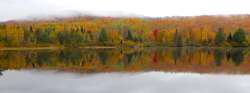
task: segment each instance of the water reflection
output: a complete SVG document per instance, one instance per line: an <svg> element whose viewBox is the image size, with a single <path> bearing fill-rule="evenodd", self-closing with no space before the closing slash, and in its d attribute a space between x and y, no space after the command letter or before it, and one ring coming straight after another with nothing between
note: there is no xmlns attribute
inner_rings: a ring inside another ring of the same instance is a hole
<svg viewBox="0 0 250 93"><path fill-rule="evenodd" d="M4 75L2 74L2 70L0 70L0 76Z"/></svg>
<svg viewBox="0 0 250 93"><path fill-rule="evenodd" d="M224 51L223 51L220 49L215 49L214 53L214 57L216 66L220 66L224 57Z"/></svg>
<svg viewBox="0 0 250 93"><path fill-rule="evenodd" d="M98 49L94 50L86 49L76 49L56 50L52 50L12 51L0 51L0 70L13 69L50 69L67 71L84 72L114 72L153 71L163 71L186 72L211 73L250 73L250 57L248 48L147 48L143 49L129 49L125 50L117 49Z"/></svg>

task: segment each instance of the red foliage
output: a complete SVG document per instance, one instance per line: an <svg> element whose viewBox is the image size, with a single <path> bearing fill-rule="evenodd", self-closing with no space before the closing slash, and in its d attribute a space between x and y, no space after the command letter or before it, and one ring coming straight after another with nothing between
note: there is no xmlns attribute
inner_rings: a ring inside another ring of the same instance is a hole
<svg viewBox="0 0 250 93"><path fill-rule="evenodd" d="M160 30L157 29L153 30L153 36L155 40L157 39L159 32L159 31Z"/></svg>

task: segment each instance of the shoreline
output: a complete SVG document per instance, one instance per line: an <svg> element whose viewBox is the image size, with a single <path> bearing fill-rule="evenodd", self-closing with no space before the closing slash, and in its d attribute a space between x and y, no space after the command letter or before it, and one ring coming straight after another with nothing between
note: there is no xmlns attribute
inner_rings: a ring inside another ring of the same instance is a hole
<svg viewBox="0 0 250 93"><path fill-rule="evenodd" d="M75 47L2 47L1 49L0 47L0 51L3 50L51 50L64 49L68 49L73 48ZM94 47L89 46L87 47L77 47L75 48L81 49L114 49L118 47L110 47L106 46L108 47L102 46L92 46Z"/></svg>
<svg viewBox="0 0 250 93"><path fill-rule="evenodd" d="M74 49L72 48L79 49L112 49L123 48L118 46L94 46L78 47L58 47L52 46L50 47L0 47L0 51L7 50L51 50L66 49ZM166 46L152 46L148 47L124 47L124 48L134 48L132 49L143 48L226 48L224 49L231 48L250 48L250 47L221 47L211 46L213 47L209 46L184 46L180 47Z"/></svg>

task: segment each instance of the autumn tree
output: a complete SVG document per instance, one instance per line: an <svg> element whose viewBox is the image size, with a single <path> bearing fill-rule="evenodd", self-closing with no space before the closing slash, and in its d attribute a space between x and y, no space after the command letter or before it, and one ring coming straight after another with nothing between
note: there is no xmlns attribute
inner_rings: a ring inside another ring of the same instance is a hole
<svg viewBox="0 0 250 93"><path fill-rule="evenodd" d="M6 24L4 24L0 23L0 29L6 29Z"/></svg>
<svg viewBox="0 0 250 93"><path fill-rule="evenodd" d="M153 30L153 34L152 32L153 36L153 39L156 41L158 41L159 34L159 30L157 29Z"/></svg>
<svg viewBox="0 0 250 93"><path fill-rule="evenodd" d="M12 45L13 39L11 37L7 36L3 37L1 41L2 41L4 45L8 47Z"/></svg>

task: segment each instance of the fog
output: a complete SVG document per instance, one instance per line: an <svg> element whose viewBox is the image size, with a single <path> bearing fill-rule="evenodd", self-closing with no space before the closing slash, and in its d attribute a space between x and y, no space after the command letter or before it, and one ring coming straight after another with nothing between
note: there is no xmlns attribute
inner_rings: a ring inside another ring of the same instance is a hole
<svg viewBox="0 0 250 93"><path fill-rule="evenodd" d="M243 75L209 74L185 73L179 73L157 72L149 72L127 73L110 73L88 74L81 74L67 73L52 71L22 70L20 71L4 71L2 76L0 76L0 92L3 93L160 93L164 92L173 93L250 93L249 86L250 88L250 75Z"/></svg>
<svg viewBox="0 0 250 93"><path fill-rule="evenodd" d="M153 17L176 16L182 16L205 15L228 14L246 14L250 13L250 8L248 0L0 0L0 10L1 14L0 17L0 21L3 21L19 19L25 19L41 17L60 16L65 16L79 14L93 14L103 16L144 16Z"/></svg>

